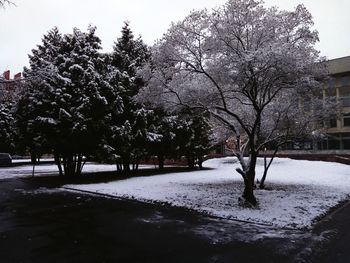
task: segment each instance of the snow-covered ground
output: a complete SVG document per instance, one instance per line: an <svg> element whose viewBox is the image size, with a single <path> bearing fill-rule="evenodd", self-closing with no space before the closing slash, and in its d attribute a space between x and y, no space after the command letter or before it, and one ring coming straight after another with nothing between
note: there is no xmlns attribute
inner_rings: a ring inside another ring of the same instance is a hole
<svg viewBox="0 0 350 263"><path fill-rule="evenodd" d="M334 163L305 161L286 159L276 159L268 175L267 185L272 190L256 190L256 195L260 203L258 209L241 208L238 204L238 199L242 193L243 186L241 177L234 171L238 165L233 158L207 160L204 165L214 169L210 170L168 174L146 177L140 177L107 183L83 185L66 185L65 188L88 191L126 198L135 199L147 202L155 202L166 203L176 206L184 207L224 218L243 220L282 227L299 228L310 227L316 218L326 213L331 207L348 198L350 191L350 166ZM263 162L259 160L257 171L258 179L263 171Z"/></svg>
<svg viewBox="0 0 350 263"><path fill-rule="evenodd" d="M25 158L21 159L12 159L12 163L16 164L17 163L31 163L31 159ZM55 160L52 158L43 158L39 160L42 162L52 162Z"/></svg>
<svg viewBox="0 0 350 263"><path fill-rule="evenodd" d="M0 179L8 179L22 177L28 177L32 175L33 165L22 165L24 166L6 167L0 167ZM90 163L86 163L83 169L83 173L103 172L106 171L116 171L116 165L102 164ZM35 176L58 175L58 167L53 164L44 164L35 166ZM149 169L156 167L153 165L140 165L139 168L142 169Z"/></svg>

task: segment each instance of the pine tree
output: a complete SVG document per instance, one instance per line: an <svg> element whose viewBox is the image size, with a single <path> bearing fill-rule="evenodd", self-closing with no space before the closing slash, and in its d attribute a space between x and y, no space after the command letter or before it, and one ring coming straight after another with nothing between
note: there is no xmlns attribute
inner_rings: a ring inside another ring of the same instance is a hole
<svg viewBox="0 0 350 263"><path fill-rule="evenodd" d="M202 164L204 159L204 155L208 154L211 148L211 140L210 142L211 129L206 116L204 116L208 114L196 114L192 112L188 117L187 121L189 125L190 135L187 146L185 150L190 167L194 167L196 162L201 170L202 168Z"/></svg>
<svg viewBox="0 0 350 263"><path fill-rule="evenodd" d="M164 162L166 158L176 158L176 134L175 132L178 126L179 118L178 120L178 115L174 114L167 113L163 108L157 108L152 110L152 117L149 122L148 130L147 135L147 153L152 156L157 156L159 168L161 171L164 167Z"/></svg>
<svg viewBox="0 0 350 263"><path fill-rule="evenodd" d="M62 36L56 27L45 34L42 40L42 44L37 46L37 49L33 49L29 59L30 67L24 69L24 76L27 80L24 85L24 88L16 107L15 117L17 132L17 151L23 154L30 153L33 162L44 152L51 152L48 142L48 138L45 134L54 136L57 123L53 118L47 117L52 115L56 104L53 92L57 86L60 86L62 81L55 77L56 73L54 63L59 54L60 45L62 41Z"/></svg>
<svg viewBox="0 0 350 263"><path fill-rule="evenodd" d="M154 127L156 127L155 132L160 138L153 143L151 151L155 152L158 158L161 169L163 165L164 157L168 157L180 159L185 156L189 168L194 168L197 163L200 168L202 168L203 158L211 149L211 142L210 137L212 132L208 120L208 114L202 113L194 110L184 109L178 112L165 113L165 109L161 110L158 108L155 113Z"/></svg>
<svg viewBox="0 0 350 263"><path fill-rule="evenodd" d="M189 168L194 168L196 163L201 169L204 155L208 153L211 147L211 140L209 139L211 134L211 129L205 114L198 112L186 110L182 110L181 112L174 112L170 113L165 111L165 109L159 107L153 110L153 114L149 123L147 136L148 140L147 149L148 154L157 156L160 170L164 168L164 162L166 158L172 158L179 159L186 156Z"/></svg>
<svg viewBox="0 0 350 263"><path fill-rule="evenodd" d="M24 143L31 148L46 152L51 151L55 154L55 158L61 174L72 175L80 175L83 167L83 156L89 156L94 154L103 141L105 128L111 111L116 108L121 109L121 105L115 105L117 99L113 89L105 79L106 69L104 65L104 57L99 53L100 45L100 40L95 34L95 28L90 27L86 33L74 28L73 33L61 36L56 27L44 36L42 45L38 46L30 57L30 68L25 69L25 76L29 78L26 91L18 106L18 120L22 120L27 124L21 127L22 121L18 122ZM40 145L32 145L31 140L40 142Z"/></svg>
<svg viewBox="0 0 350 263"><path fill-rule="evenodd" d="M13 107L12 103L6 102L0 102L0 152L4 152L11 153L14 151L14 138L15 136L13 127L14 121L12 109Z"/></svg>
<svg viewBox="0 0 350 263"><path fill-rule="evenodd" d="M144 110L142 106L133 100L133 98L144 84L143 80L137 74L138 69L148 60L149 56L148 50L141 38L135 39L128 23L126 23L122 30L122 35L115 44L113 53L111 54L112 64L118 74L113 81L113 85L122 99L123 113L114 115L112 121L113 133L110 137L110 144L115 150L115 152L120 158L124 171L129 172L131 163L137 164L134 167L136 170L138 161L145 153L145 147L147 136L148 111Z"/></svg>

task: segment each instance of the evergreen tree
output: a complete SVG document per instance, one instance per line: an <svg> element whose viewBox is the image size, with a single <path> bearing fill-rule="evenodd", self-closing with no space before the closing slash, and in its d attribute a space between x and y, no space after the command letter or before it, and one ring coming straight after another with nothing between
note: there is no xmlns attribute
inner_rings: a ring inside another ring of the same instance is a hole
<svg viewBox="0 0 350 263"><path fill-rule="evenodd" d="M150 123L147 134L147 153L153 156L157 156L159 167L162 170L164 167L164 162L166 158L176 157L176 135L175 130L177 129L179 120L177 115L173 114L165 113L164 109L158 108L153 110L152 117L149 123Z"/></svg>
<svg viewBox="0 0 350 263"><path fill-rule="evenodd" d="M42 40L42 44L37 46L37 49L32 49L32 55L29 55L29 59L30 67L24 69L24 76L26 79L22 93L16 107L15 117L17 132L17 151L22 154L30 153L33 162L44 152L51 152L48 141L49 136L45 136L45 134L51 134L50 138L55 136L56 121L48 116L53 114L52 110L56 104L55 102L55 96L52 92L56 90L56 87L62 85L63 80L56 78L56 73L54 63L59 54L60 46L63 38L56 26L46 34Z"/></svg>
<svg viewBox="0 0 350 263"><path fill-rule="evenodd" d="M0 102L0 152L13 153L14 149L14 132L13 125L14 121L12 109L12 104L8 102Z"/></svg>
<svg viewBox="0 0 350 263"><path fill-rule="evenodd" d="M113 131L110 137L110 146L115 149L115 154L119 156L124 170L128 172L131 163L137 164L140 158L145 154L145 146L147 138L147 134L148 118L149 112L144 110L142 106L132 99L144 85L142 78L138 77L137 72L140 67L148 60L149 56L148 50L141 38L135 38L127 22L122 29L122 35L115 44L113 53L111 54L112 64L117 73L112 82L115 89L121 97L124 110L122 114L114 114L112 122ZM137 165L133 166L137 169Z"/></svg>
<svg viewBox="0 0 350 263"><path fill-rule="evenodd" d="M210 142L211 129L205 114L192 114L188 117L188 124L190 132L190 137L185 151L187 156L188 162L189 167L194 167L196 162L201 170L202 166L204 155L208 154L211 148L211 140Z"/></svg>
<svg viewBox="0 0 350 263"><path fill-rule="evenodd" d="M176 135L176 138L175 142L177 154L179 157L186 156L187 163L189 168L194 168L197 163L201 169L204 155L208 153L210 149L210 139L209 139L211 131L209 124L203 113L192 111L186 109L181 111L178 115L177 127L174 131Z"/></svg>
<svg viewBox="0 0 350 263"><path fill-rule="evenodd" d="M193 169L196 163L201 169L204 155L208 153L211 147L211 142L209 138L211 134L211 129L204 114L197 112L183 110L179 113L175 112L171 113L164 111L166 110L159 107L153 110L153 115L149 122L148 132L147 135L148 136L147 153L151 155L157 156L160 170L164 168L164 162L166 158L172 158L179 159L182 157L186 157L189 167Z"/></svg>
<svg viewBox="0 0 350 263"><path fill-rule="evenodd" d="M72 175L79 175L83 167L83 156L93 155L103 142L105 129L110 116L110 112L114 110L119 111L121 110L117 97L113 89L105 79L106 70L105 57L99 53L100 45L100 40L95 34L95 28L90 27L86 33L75 28L72 34L61 35L56 28L45 35L42 42L30 57L30 68L25 69L25 76L29 79L25 93L18 104L17 117L21 136L25 145L37 151L51 151L55 154L55 158L61 174Z"/></svg>

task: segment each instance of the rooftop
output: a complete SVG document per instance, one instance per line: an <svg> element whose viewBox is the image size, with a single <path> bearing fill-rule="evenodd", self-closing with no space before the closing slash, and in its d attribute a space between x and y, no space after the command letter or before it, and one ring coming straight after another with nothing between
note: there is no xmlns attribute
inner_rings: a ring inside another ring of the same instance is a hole
<svg viewBox="0 0 350 263"><path fill-rule="evenodd" d="M350 56L345 56L347 57L336 58L338 59L333 59L328 61L329 69L329 71L331 75L335 74L339 74L343 73L350 72Z"/></svg>

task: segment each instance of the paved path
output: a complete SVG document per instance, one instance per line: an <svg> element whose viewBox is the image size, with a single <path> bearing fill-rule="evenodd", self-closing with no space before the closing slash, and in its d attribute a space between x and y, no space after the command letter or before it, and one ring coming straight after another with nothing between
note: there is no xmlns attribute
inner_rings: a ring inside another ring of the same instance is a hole
<svg viewBox="0 0 350 263"><path fill-rule="evenodd" d="M289 231L210 218L181 209L163 208L147 204L142 204L121 200L112 199L44 188L35 181L14 179L0 181L0 263L12 262L167 262L279 262L307 262L333 239L327 236L329 228L319 228L317 232Z"/></svg>
<svg viewBox="0 0 350 263"><path fill-rule="evenodd" d="M316 227L314 231L316 234L321 233L326 231L330 234L330 238L326 246L324 246L319 255L314 255L312 262L329 263L341 263L350 262L350 201L340 208L326 218L320 225Z"/></svg>

